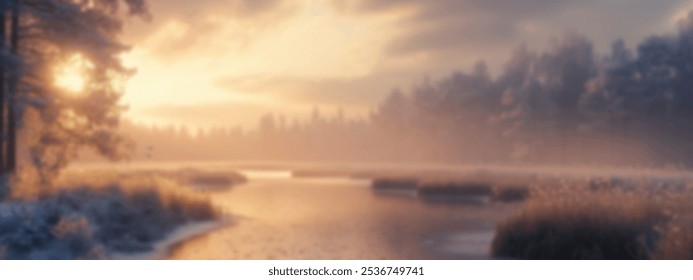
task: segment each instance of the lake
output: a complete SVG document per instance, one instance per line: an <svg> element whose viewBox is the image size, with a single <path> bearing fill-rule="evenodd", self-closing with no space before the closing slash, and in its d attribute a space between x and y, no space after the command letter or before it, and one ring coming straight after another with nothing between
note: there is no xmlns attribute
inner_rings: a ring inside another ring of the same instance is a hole
<svg viewBox="0 0 693 280"><path fill-rule="evenodd" d="M342 177L292 178L290 170L241 170L249 179L247 183L210 196L214 204L233 217L230 224L184 242L174 247L170 258L175 259L481 259L488 258L495 222L507 216L517 205L488 203L425 201L418 199L414 193L401 192L381 193L371 191L370 180L355 179Z"/></svg>

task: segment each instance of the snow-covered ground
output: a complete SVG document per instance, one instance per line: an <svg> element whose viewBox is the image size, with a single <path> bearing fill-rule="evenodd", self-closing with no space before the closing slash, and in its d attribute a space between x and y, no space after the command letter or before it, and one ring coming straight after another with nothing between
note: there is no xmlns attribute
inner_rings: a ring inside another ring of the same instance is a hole
<svg viewBox="0 0 693 280"><path fill-rule="evenodd" d="M190 191L170 189L183 187L173 184L166 185L156 180L148 180L146 175L128 175L121 177L114 175L106 181L101 173L90 178L80 177L70 179L81 183L54 189L40 195L11 199L0 203L0 258L11 259L102 259L160 250L164 241L184 235L178 229L193 224L200 225L205 222L214 221L221 216L203 196L189 195ZM102 185L93 182L100 180L110 183Z"/></svg>

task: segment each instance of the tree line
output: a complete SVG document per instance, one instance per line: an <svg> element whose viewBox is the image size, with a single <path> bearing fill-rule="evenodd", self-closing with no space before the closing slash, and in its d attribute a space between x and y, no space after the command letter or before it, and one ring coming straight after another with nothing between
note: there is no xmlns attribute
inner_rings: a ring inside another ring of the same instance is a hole
<svg viewBox="0 0 693 280"><path fill-rule="evenodd" d="M288 123L284 117L269 114L262 118L256 128L249 130L219 128L195 134L184 128L159 129L132 125L124 129L140 144L140 156L145 154L154 159L195 158L240 159L385 160L436 161L483 164L604 164L650 166L685 166L693 163L693 75L693 14L679 24L678 33L649 37L632 49L622 40L616 40L608 54L597 54L589 38L574 32L568 32L539 52L522 45L516 48L499 73L493 76L482 61L470 71L460 71L438 80L425 79L406 90L394 89L366 120L348 120L340 115L326 119L317 110L308 121Z"/></svg>

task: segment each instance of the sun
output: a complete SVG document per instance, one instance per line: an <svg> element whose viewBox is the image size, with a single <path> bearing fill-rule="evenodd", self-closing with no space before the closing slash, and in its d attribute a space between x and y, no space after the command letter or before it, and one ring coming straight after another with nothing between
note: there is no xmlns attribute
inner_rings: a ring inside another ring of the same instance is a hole
<svg viewBox="0 0 693 280"><path fill-rule="evenodd" d="M86 77L87 73L93 66L90 61L89 61L79 54L76 54L71 56L64 62L58 65L55 70L55 77L54 84L59 88L64 90L69 93L74 94L84 93L87 81Z"/></svg>

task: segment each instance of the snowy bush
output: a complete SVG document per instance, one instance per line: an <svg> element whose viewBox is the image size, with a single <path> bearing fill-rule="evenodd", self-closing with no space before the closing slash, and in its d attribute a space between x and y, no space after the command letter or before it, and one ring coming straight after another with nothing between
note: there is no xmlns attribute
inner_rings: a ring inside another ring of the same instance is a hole
<svg viewBox="0 0 693 280"><path fill-rule="evenodd" d="M107 258L114 253L133 253L151 250L154 242L162 240L177 227L190 223L213 219L219 215L205 199L161 190L155 187L140 187L112 185L103 187L74 187L57 190L53 193L44 195L38 198L21 202L5 202L0 208L0 257L7 259L98 259Z"/></svg>

